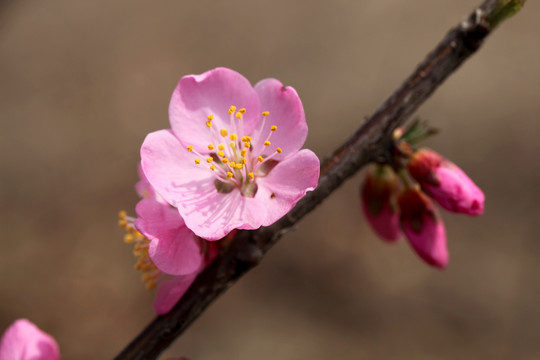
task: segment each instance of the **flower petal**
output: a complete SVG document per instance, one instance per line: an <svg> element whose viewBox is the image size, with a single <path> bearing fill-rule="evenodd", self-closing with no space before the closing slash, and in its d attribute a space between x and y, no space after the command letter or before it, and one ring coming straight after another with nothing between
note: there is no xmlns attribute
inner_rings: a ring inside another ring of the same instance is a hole
<svg viewBox="0 0 540 360"><path fill-rule="evenodd" d="M449 259L449 255L447 247L447 241L444 223L440 220L435 222L431 216L425 216L424 219L422 228L420 231L416 231L410 227L410 223L403 223L403 231L416 253L428 264L440 268L444 268L447 266Z"/></svg>
<svg viewBox="0 0 540 360"><path fill-rule="evenodd" d="M231 131L229 109L231 105L241 108L245 108L246 112L243 116L243 123L244 133L239 136L250 134L261 119L259 99L253 88L247 79L235 71L227 68L217 68L198 75L191 75L183 77L179 82L172 96L169 107L169 117L172 129L184 146L191 145L200 152L207 151L207 146L211 139L210 132L206 124L208 114L213 116L213 127L218 130L224 127Z"/></svg>
<svg viewBox="0 0 540 360"><path fill-rule="evenodd" d="M149 248L149 256L158 269L165 273L173 275L184 275L194 272L200 268L203 258L201 251L192 231L187 228L183 220L177 210L151 199L143 199L136 205L136 211L139 217L135 221L136 228L146 237L151 241Z"/></svg>
<svg viewBox="0 0 540 360"><path fill-rule="evenodd" d="M168 313L185 293L194 281L198 274L198 271L187 275L176 276L163 282L159 285L153 305L155 311L158 315L162 315Z"/></svg>
<svg viewBox="0 0 540 360"><path fill-rule="evenodd" d="M307 192L315 189L317 185L320 171L320 162L316 155L310 150L304 149L280 162L267 176L257 179L257 183L259 186L255 199L265 211L258 213L259 220L262 226L266 226L272 224L288 212Z"/></svg>
<svg viewBox="0 0 540 360"><path fill-rule="evenodd" d="M141 166L148 180L155 190L170 204L174 205L182 198L186 190L184 186L187 184L194 187L199 183L213 183L213 177L210 170L202 164L198 165L194 164L195 155L189 152L181 145L179 141L170 130L160 130L147 135L141 148Z"/></svg>
<svg viewBox="0 0 540 360"><path fill-rule="evenodd" d="M260 99L261 105L261 109L270 113L265 119L262 130L256 130L253 143L260 147L254 150L258 153L262 144L271 131L270 129L272 125L276 125L277 129L272 136L271 146L265 149L261 154L268 155L274 152L276 147L280 147L284 151L274 157L277 161L300 150L306 140L308 129L302 104L300 99L294 88L288 86L284 86L281 82L275 79L263 79L255 85L255 89Z"/></svg>
<svg viewBox="0 0 540 360"><path fill-rule="evenodd" d="M32 323L25 319L19 319L12 324L5 332L0 342L0 359L4 360L56 360L60 359L59 349L55 340L49 335L43 332Z"/></svg>

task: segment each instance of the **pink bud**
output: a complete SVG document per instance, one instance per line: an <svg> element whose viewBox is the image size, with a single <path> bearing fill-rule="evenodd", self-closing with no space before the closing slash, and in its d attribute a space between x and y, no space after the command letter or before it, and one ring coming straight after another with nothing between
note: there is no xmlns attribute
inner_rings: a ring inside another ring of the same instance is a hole
<svg viewBox="0 0 540 360"><path fill-rule="evenodd" d="M395 202L395 197L399 187L397 176L389 166L378 166L367 171L364 182L361 188L362 208L365 216L372 228L378 236L387 241L394 242L398 240L401 235L401 231L399 227L399 214Z"/></svg>
<svg viewBox="0 0 540 360"><path fill-rule="evenodd" d="M449 258L446 241L446 234L444 224L440 218L437 211L430 198L419 189L409 189L402 194L398 200L401 212L400 220L402 229L414 249L421 258L428 264L439 268L443 268L447 265Z"/></svg>
<svg viewBox="0 0 540 360"><path fill-rule="evenodd" d="M416 152L412 157L407 166L409 173L415 180L419 182L423 189L445 209L452 212L468 214L469 215L482 215L484 208L484 201L485 197L481 189L477 187L469 177L457 166L434 151L424 148Z"/></svg>

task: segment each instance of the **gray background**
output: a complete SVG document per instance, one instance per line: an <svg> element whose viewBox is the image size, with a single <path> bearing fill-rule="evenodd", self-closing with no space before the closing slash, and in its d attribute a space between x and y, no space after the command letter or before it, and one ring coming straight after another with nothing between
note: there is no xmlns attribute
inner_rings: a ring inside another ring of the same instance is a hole
<svg viewBox="0 0 540 360"><path fill-rule="evenodd" d="M134 269L131 248L122 242L123 231L116 227L118 209L132 213L137 199L134 190L139 147L148 132L168 127L167 108L172 90L180 77L224 65L240 72L253 82L272 76L297 89L305 106L310 132L306 145L323 158L390 94L443 35L478 3L470 0L259 1L126 1L23 0L0 2L0 204L1 254L0 329L6 328L17 317L27 317L58 339L64 359L104 359L112 357L154 317L150 304L154 294L145 291ZM486 191L486 214L478 219L445 213L452 262L442 273L421 263L405 241L391 247L374 237L358 210L357 189L361 176L351 179L270 252L261 265L218 300L166 354L198 359L267 360L272 359L538 359L540 324L538 261L539 180L540 48L539 2L529 1L522 12L499 28L480 51L440 88L418 113L443 131L427 144L457 163Z"/></svg>

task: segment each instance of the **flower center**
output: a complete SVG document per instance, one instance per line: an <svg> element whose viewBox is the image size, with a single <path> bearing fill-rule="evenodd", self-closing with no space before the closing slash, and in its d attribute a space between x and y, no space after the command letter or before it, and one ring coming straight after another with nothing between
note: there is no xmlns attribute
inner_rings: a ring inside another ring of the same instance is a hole
<svg viewBox="0 0 540 360"><path fill-rule="evenodd" d="M276 147L273 153L267 156L262 155L265 149L271 146L271 137L277 130L277 125L272 125L266 137L262 133L266 119L269 115L268 111L262 112L262 120L252 136L246 135L244 131L243 116L246 112L245 107L236 111L236 106L230 106L228 112L230 119L230 129L224 128L216 129L212 122L214 115L207 115L206 126L210 134L210 141L204 154L195 150L192 145L187 146L187 150L199 157L194 159L195 166L207 166L215 178L214 183L218 192L223 193L229 193L236 188L240 190L241 194L248 197L254 197L257 191L256 179L267 175L278 162L272 158L283 151L280 147ZM254 139L264 139L261 143L254 143Z"/></svg>

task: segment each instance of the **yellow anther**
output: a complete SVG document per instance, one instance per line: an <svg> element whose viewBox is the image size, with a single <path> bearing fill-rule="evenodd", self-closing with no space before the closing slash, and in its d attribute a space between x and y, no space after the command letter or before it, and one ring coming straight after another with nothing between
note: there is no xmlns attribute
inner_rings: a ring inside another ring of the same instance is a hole
<svg viewBox="0 0 540 360"><path fill-rule="evenodd" d="M249 179L253 180L254 178L255 177L253 172L249 172L248 175Z"/></svg>
<svg viewBox="0 0 540 360"><path fill-rule="evenodd" d="M224 151L220 151L222 150L218 151L218 153L217 153L219 157L224 157L225 156Z"/></svg>
<svg viewBox="0 0 540 360"><path fill-rule="evenodd" d="M244 157L247 155L247 150L246 149L242 149L241 152L241 156Z"/></svg>
<svg viewBox="0 0 540 360"><path fill-rule="evenodd" d="M210 168L212 171L215 171L215 166L213 165L211 165Z"/></svg>
<svg viewBox="0 0 540 360"><path fill-rule="evenodd" d="M134 240L134 238L132 234L126 234L124 237L124 242L128 244L131 244Z"/></svg>
<svg viewBox="0 0 540 360"><path fill-rule="evenodd" d="M239 112L243 114L247 111L246 110L245 108L241 108L240 110L239 108Z"/></svg>
<svg viewBox="0 0 540 360"><path fill-rule="evenodd" d="M231 172L227 172L227 176L228 178L232 178L233 177L233 173Z"/></svg>
<svg viewBox="0 0 540 360"><path fill-rule="evenodd" d="M228 112L229 112L229 115L233 114L236 110L236 106L232 105L231 105Z"/></svg>
<svg viewBox="0 0 540 360"><path fill-rule="evenodd" d="M218 149L220 150L224 150L225 149L225 145L222 143L218 145Z"/></svg>
<svg viewBox="0 0 540 360"><path fill-rule="evenodd" d="M250 142L245 142L244 145L245 148L250 148L251 146Z"/></svg>
<svg viewBox="0 0 540 360"><path fill-rule="evenodd" d="M263 113L262 111L262 116L266 116L265 117L269 115L269 111L264 111Z"/></svg>
<svg viewBox="0 0 540 360"><path fill-rule="evenodd" d="M242 142L248 141L247 136L243 136L241 139Z"/></svg>
<svg viewBox="0 0 540 360"><path fill-rule="evenodd" d="M214 115L210 114L212 115L208 115L207 118L210 122L212 119L213 121Z"/></svg>
<svg viewBox="0 0 540 360"><path fill-rule="evenodd" d="M241 159L241 163L245 165L246 163L247 165L247 159L243 158Z"/></svg>
<svg viewBox="0 0 540 360"><path fill-rule="evenodd" d="M122 228L126 228L127 226L127 221L123 219L122 219L118 221L118 226Z"/></svg>
<svg viewBox="0 0 540 360"><path fill-rule="evenodd" d="M276 150L277 153L282 153L282 149L279 147L277 147Z"/></svg>
<svg viewBox="0 0 540 360"><path fill-rule="evenodd" d="M228 131L227 130L223 128L223 129L220 130L220 133L222 137L226 137L228 135Z"/></svg>
<svg viewBox="0 0 540 360"><path fill-rule="evenodd" d="M200 164L201 162L202 161L198 158L195 158L197 159L194 159L195 164Z"/></svg>
<svg viewBox="0 0 540 360"><path fill-rule="evenodd" d="M252 138L251 136L245 136L246 140L245 141L251 142Z"/></svg>
<svg viewBox="0 0 540 360"><path fill-rule="evenodd" d="M264 146L270 146L271 145L270 140L269 142L268 140L264 142Z"/></svg>
<svg viewBox="0 0 540 360"><path fill-rule="evenodd" d="M207 163L212 163L213 162L213 158L211 157L207 157L206 160Z"/></svg>
<svg viewBox="0 0 540 360"><path fill-rule="evenodd" d="M257 160L260 162L263 162L264 160L265 159L261 156L258 156Z"/></svg>
<svg viewBox="0 0 540 360"><path fill-rule="evenodd" d="M119 211L118 215L120 219L125 219L126 215L127 217L127 212L124 210L120 210L122 211Z"/></svg>
<svg viewBox="0 0 540 360"><path fill-rule="evenodd" d="M230 135L230 140L236 141L238 138L237 134L233 133L231 134Z"/></svg>
<svg viewBox="0 0 540 360"><path fill-rule="evenodd" d="M151 290L156 287L156 282L153 280L146 282L145 285L146 290Z"/></svg>
<svg viewBox="0 0 540 360"><path fill-rule="evenodd" d="M193 151L193 147L194 146L191 145L187 146L187 148L188 152L192 152Z"/></svg>
<svg viewBox="0 0 540 360"><path fill-rule="evenodd" d="M228 158L224 158L226 157L222 158L221 160L223 164L227 164L229 162Z"/></svg>
<svg viewBox="0 0 540 360"><path fill-rule="evenodd" d="M236 163L232 161L230 162L229 163L229 164L231 168L235 168L236 167Z"/></svg>
<svg viewBox="0 0 540 360"><path fill-rule="evenodd" d="M207 120L206 125L208 128L212 127L212 122L210 121L208 121Z"/></svg>
<svg viewBox="0 0 540 360"><path fill-rule="evenodd" d="M229 145L233 150L236 146L237 145L233 142L230 142Z"/></svg>
<svg viewBox="0 0 540 360"><path fill-rule="evenodd" d="M214 149L214 145L213 144L209 144L208 147L209 150L213 150Z"/></svg>
<svg viewBox="0 0 540 360"><path fill-rule="evenodd" d="M235 116L237 119L241 119L242 118L242 114L239 112L237 112Z"/></svg>
<svg viewBox="0 0 540 360"><path fill-rule="evenodd" d="M272 125L270 129L272 132L273 132L277 130L277 126L276 125Z"/></svg>
<svg viewBox="0 0 540 360"><path fill-rule="evenodd" d="M239 163L237 163L235 167L237 168L235 169L241 170L243 168L243 164Z"/></svg>

